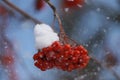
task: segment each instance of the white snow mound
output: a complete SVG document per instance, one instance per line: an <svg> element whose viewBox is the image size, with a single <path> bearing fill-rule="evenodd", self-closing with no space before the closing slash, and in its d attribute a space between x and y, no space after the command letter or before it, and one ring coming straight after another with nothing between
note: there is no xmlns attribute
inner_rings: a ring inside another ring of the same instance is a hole
<svg viewBox="0 0 120 80"><path fill-rule="evenodd" d="M55 33L49 25L43 24L37 24L34 29L35 39L36 48L39 49L41 49L49 46L55 41L59 41L59 37L58 37L57 33Z"/></svg>

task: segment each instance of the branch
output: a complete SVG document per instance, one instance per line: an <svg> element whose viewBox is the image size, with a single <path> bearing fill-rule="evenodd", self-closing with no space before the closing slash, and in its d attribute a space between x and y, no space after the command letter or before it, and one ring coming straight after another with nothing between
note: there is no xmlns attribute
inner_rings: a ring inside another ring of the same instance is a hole
<svg viewBox="0 0 120 80"><path fill-rule="evenodd" d="M119 76L113 69L109 68L100 61L95 58L96 57L90 56L92 60L93 60L102 67L107 69L108 70L115 76L117 80L120 80L120 77Z"/></svg>
<svg viewBox="0 0 120 80"><path fill-rule="evenodd" d="M59 24L60 31L59 35L60 39L60 41L64 44L68 43L72 45L74 44L74 46L77 45L77 42L67 36L62 25L62 22L58 13L57 12L56 8L55 7L50 1L51 0L44 0L50 7L53 11L54 15L57 19Z"/></svg>
<svg viewBox="0 0 120 80"><path fill-rule="evenodd" d="M57 19L59 24L60 29L60 33L61 32L65 34L62 24L62 22L59 15L58 14L54 5L48 0L43 0L51 7L52 11L53 9L54 15Z"/></svg>
<svg viewBox="0 0 120 80"><path fill-rule="evenodd" d="M30 16L30 15L23 11L19 8L7 0L1 0L10 7L12 8L21 14L25 17L29 19L30 19L37 24L40 24L43 23L38 20Z"/></svg>

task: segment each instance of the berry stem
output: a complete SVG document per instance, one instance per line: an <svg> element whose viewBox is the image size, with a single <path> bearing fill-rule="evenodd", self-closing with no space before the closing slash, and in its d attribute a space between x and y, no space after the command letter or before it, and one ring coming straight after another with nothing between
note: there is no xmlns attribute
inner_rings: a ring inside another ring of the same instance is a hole
<svg viewBox="0 0 120 80"><path fill-rule="evenodd" d="M60 33L61 32L65 34L65 32L62 25L62 22L59 15L58 14L56 9L54 5L48 0L43 0L51 7L52 11L53 9L54 15L57 19L59 24L60 29Z"/></svg>
<svg viewBox="0 0 120 80"><path fill-rule="evenodd" d="M60 32L59 34L60 40L63 44L70 43L75 44L73 45L77 45L77 42L73 40L67 36L62 25L62 22L58 13L57 12L56 8L55 7L50 1L51 0L43 0L51 7L52 11L53 9L54 15L57 19L59 24Z"/></svg>

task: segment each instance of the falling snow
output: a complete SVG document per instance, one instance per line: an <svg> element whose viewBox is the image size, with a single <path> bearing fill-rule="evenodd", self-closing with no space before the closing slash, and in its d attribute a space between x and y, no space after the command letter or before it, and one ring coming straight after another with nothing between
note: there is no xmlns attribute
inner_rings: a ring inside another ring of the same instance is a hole
<svg viewBox="0 0 120 80"><path fill-rule="evenodd" d="M44 72L39 70L34 65L34 63L32 57L37 51L37 49L41 49L50 45L51 45L51 43L55 41L59 41L58 32L59 34L59 26L56 18L54 22L54 15L52 11L46 3L40 11L35 11L35 1L33 0L10 0L10 2L14 4L19 8L30 15L31 16L41 22L45 23L47 24L39 24L35 23L30 18L29 20L29 16L25 16L15 10L9 6L2 2L4 0L1 0L0 3L0 15L0 71L0 80L119 80L120 72L120 38L120 13L120 5L119 0L85 0L85 1L84 5L77 4L76 6L80 9L76 9L68 7L63 8L63 4L62 6L64 0L56 0L54 1L50 0L55 6L59 14L62 21L63 26L67 35L77 42L82 45L88 50L88 54L91 56L95 57L98 61L98 62L95 61L91 59L90 62L86 68L82 69L75 70L71 72L68 72L62 71L58 69L51 69ZM116 59L116 64L112 63L113 59L113 57L108 57L109 54L113 55ZM106 61L107 59L110 64L109 65L113 67L110 67L106 66L107 62ZM4 19L4 17L7 9L8 12L7 15ZM59 61L65 56L61 55ZM53 56L53 52L51 52L49 56ZM72 2L75 0L68 0L66 1ZM70 65L66 61L65 65ZM13 77L18 77L18 79L14 79ZM102 65L98 64L100 60L100 62ZM81 58L79 61L82 62ZM4 5L6 9L4 10ZM5 13L4 15L3 16L3 12ZM11 59L12 57L13 61ZM49 65L48 68L50 68ZM41 57L43 56L38 56Z"/></svg>

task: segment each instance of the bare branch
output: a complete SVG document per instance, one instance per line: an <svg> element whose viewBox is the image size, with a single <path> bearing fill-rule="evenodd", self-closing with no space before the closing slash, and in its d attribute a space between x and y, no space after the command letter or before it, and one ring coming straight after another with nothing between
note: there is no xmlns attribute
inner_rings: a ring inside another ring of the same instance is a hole
<svg viewBox="0 0 120 80"><path fill-rule="evenodd" d="M1 0L10 7L12 8L21 14L25 17L29 19L30 19L37 24L39 24L43 23L38 20L32 17L28 14L13 4L7 0Z"/></svg>
<svg viewBox="0 0 120 80"><path fill-rule="evenodd" d="M118 74L111 68L109 68L100 61L95 58L96 57L90 56L92 60L93 60L102 67L108 70L115 76L117 80L120 80L120 78Z"/></svg>

